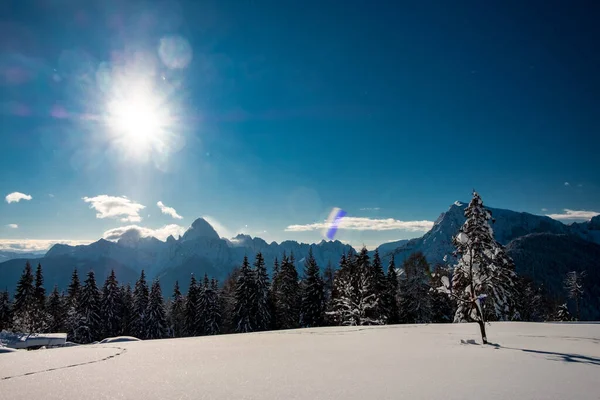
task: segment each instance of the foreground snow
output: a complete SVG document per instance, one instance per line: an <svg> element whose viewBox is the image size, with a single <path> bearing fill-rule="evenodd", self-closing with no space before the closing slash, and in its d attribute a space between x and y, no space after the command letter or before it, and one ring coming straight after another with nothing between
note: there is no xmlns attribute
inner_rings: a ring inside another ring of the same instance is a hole
<svg viewBox="0 0 600 400"><path fill-rule="evenodd" d="M495 323L488 327L489 340L498 346L467 344L470 339L480 343L477 326L473 324L427 325L406 325L375 327L339 327L153 341L131 342L13 353L0 355L0 399L103 399L107 398L134 399L428 399L599 399L598 380L600 376L600 324L563 324Z"/></svg>

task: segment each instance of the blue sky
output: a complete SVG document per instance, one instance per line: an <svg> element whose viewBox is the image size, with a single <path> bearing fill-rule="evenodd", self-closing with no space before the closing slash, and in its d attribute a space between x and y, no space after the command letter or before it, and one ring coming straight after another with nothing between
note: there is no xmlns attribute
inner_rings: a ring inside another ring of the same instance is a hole
<svg viewBox="0 0 600 400"><path fill-rule="evenodd" d="M337 237L357 246L420 236L455 200L467 201L475 187L489 206L554 216L568 223L600 212L599 118L600 100L600 50L593 2L503 2L501 6L478 1L449 2L287 1L82 2L73 0L9 1L0 15L0 182L3 197L16 192L33 198L0 203L0 247L37 247L48 244L34 240L94 240L103 236L115 236L123 226L137 225L144 234L164 235L182 230L200 216L206 216L224 237L242 232L270 240L320 241L322 233L310 225L324 221L332 207L342 207L351 219ZM157 202L176 211L163 213Z"/></svg>

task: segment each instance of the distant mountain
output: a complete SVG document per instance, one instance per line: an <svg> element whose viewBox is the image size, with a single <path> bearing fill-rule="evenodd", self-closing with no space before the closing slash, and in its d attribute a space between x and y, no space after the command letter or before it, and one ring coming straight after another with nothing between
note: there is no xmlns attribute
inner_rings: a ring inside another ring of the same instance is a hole
<svg viewBox="0 0 600 400"><path fill-rule="evenodd" d="M565 301L565 291L563 287L563 281L568 271L587 271L587 276L584 281L584 295L581 305L581 317L585 320L600 320L600 245L583 239L573 234L568 235L548 233L537 233L527 235L513 240L506 246L507 252L514 260L518 274L530 276L537 284L542 283L550 293L560 301ZM576 308L570 307L571 311Z"/></svg>
<svg viewBox="0 0 600 400"><path fill-rule="evenodd" d="M45 272L48 265L57 279L46 279L46 285L49 289L56 282L60 288L65 288L68 284L73 267L77 265L81 276L91 269L103 271L114 267L121 282L135 281L143 268L149 280L159 277L165 293L169 294L175 281L179 281L182 290L186 290L192 273L201 278L205 273L218 279L223 280L233 268L240 265L245 255L249 257L252 262L257 252L262 252L270 272L276 257L280 259L283 253L294 255L299 273L301 273L304 260L311 248L319 265L323 268L331 261L336 266L342 254L353 248L338 241L322 241L317 244L307 244L290 241L268 243L260 238L242 234L230 239L220 238L215 230L206 220L198 218L180 238L176 239L171 236L164 242L152 237L139 237L136 231L127 232L116 242L101 239L88 245L73 246L56 243L43 257L24 257L31 259L32 264L41 263ZM17 259L0 264L0 282L6 282L10 291L14 288L25 263L26 259Z"/></svg>
<svg viewBox="0 0 600 400"><path fill-rule="evenodd" d="M489 208L495 221L492 226L496 240L505 246L513 239L533 233L573 234L589 241L600 243L600 216L594 218L589 222L570 225L566 225L548 217L502 209ZM430 231L420 238L412 239L390 251L388 244L380 246L379 251L386 261L391 253L395 254L396 264L400 263L411 254L417 251L422 251L431 265L443 262L444 256L453 254L452 238L458 231L465 221L464 212L467 204L456 201L447 212L441 214Z"/></svg>
<svg viewBox="0 0 600 400"><path fill-rule="evenodd" d="M41 257L43 256L45 252L44 251L38 252L24 252L10 251L0 250L0 263L6 261L14 259L23 258L34 258Z"/></svg>

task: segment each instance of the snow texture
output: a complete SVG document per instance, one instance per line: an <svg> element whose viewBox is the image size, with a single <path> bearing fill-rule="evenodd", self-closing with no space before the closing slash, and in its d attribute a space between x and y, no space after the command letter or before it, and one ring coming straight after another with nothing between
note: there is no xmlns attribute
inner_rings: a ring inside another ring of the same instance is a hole
<svg viewBox="0 0 600 400"><path fill-rule="evenodd" d="M598 399L598 374L600 366L600 324L492 323L488 330L490 340L498 345L480 345L479 331L475 324L404 325L371 327L336 327L122 343L13 353L0 356L0 399L108 399L274 399L478 399Z"/></svg>

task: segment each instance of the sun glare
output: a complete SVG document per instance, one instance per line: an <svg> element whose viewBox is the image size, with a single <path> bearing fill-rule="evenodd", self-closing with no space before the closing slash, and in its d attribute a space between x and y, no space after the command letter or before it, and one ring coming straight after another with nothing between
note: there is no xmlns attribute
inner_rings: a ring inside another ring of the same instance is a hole
<svg viewBox="0 0 600 400"><path fill-rule="evenodd" d="M121 146L134 153L145 153L156 148L160 149L161 143L168 127L168 111L165 104L161 104L161 98L150 90L143 88L132 88L131 92L113 99L108 105L108 114L111 133Z"/></svg>

